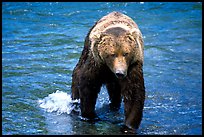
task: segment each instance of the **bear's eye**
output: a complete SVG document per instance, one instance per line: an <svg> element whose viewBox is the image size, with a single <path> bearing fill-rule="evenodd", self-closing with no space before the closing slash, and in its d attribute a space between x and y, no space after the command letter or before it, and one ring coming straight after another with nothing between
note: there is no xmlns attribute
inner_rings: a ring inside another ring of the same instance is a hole
<svg viewBox="0 0 204 137"><path fill-rule="evenodd" d="M128 54L129 53L124 53L123 55L125 58Z"/></svg>

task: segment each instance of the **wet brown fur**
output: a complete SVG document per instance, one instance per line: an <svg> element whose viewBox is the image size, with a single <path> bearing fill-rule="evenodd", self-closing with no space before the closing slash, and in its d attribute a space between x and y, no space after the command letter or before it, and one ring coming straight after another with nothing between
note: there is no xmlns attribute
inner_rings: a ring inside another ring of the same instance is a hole
<svg viewBox="0 0 204 137"><path fill-rule="evenodd" d="M95 109L96 100L102 84L106 85L109 94L110 102L111 100L110 107L113 109L117 109L120 107L122 96L124 101L125 115L125 125L129 128L134 130L138 128L141 122L144 104L145 96L145 91L143 75L143 62L139 61L131 62L133 63L128 64L127 72L127 76L123 79L118 79L113 72L109 68L106 63L100 63L96 60L95 60L91 50L90 49L91 42L89 39L90 31L95 27L97 22L90 30L86 37L83 51L78 63L74 69L72 76L72 99L80 99L80 103L81 113L82 117L85 117L93 120L96 116ZM104 33L107 33L113 35L117 37L125 33L122 31L124 30L115 28L117 29L112 30L108 30ZM135 45L135 49L138 50Z"/></svg>

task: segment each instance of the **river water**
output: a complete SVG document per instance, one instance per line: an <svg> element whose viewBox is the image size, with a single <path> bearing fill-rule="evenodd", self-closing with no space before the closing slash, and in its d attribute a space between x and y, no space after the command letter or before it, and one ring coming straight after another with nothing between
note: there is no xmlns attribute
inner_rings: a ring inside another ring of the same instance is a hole
<svg viewBox="0 0 204 137"><path fill-rule="evenodd" d="M105 2L99 3L93 2L79 3L69 2L65 3L57 2L49 3L11 2L3 2L2 5L2 134L6 135L21 134L35 134L58 135L67 134L71 135L80 134L117 134L121 135L120 126L123 122L124 117L123 106L116 112L110 112L108 108L108 98L106 88L102 87L96 106L96 111L98 115L102 120L94 123L89 123L81 120L78 115L70 114L72 108L70 96L71 90L71 79L72 72L81 54L85 37L89 30L99 18L113 11L118 11L128 15L137 23L140 28L143 35L145 47L144 50L144 75L146 91L146 96L143 119L140 127L136 133L140 135L174 134L181 135L202 135L202 24L202 2L173 3L147 2L109 3Z"/></svg>

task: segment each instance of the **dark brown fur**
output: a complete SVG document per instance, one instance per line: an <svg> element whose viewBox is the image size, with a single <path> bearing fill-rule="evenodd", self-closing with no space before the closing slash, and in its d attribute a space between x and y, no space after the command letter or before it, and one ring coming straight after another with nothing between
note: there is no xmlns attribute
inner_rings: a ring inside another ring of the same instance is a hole
<svg viewBox="0 0 204 137"><path fill-rule="evenodd" d="M118 109L120 106L122 96L124 100L125 116L125 125L129 128L134 130L138 128L142 119L142 115L143 111L145 96L145 91L143 75L143 62L134 62L128 66L127 76L123 79L118 79L115 75L109 68L106 64L100 64L94 60L93 54L91 54L89 36L91 31L95 25L94 25L89 32L85 40L84 47L83 51L78 63L74 69L72 77L72 99L80 99L80 103L81 113L82 117L85 117L93 120L96 116L95 109L96 100L102 84L106 85L109 94L110 102L111 100L110 107L113 109ZM122 30L116 31L111 30L111 33L120 33Z"/></svg>

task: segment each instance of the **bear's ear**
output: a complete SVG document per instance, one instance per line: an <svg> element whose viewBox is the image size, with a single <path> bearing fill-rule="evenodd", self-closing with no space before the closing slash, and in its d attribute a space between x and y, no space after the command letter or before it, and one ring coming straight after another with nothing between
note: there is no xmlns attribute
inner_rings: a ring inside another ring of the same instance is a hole
<svg viewBox="0 0 204 137"><path fill-rule="evenodd" d="M144 48L143 42L142 35L139 29L136 28L134 29L130 31L129 30L129 34L128 37L133 40L134 40L136 44L136 48L137 48L139 49L135 51L138 51L136 53L137 59L134 59L134 62L140 61L138 62L143 62L143 58L144 54L143 52Z"/></svg>
<svg viewBox="0 0 204 137"><path fill-rule="evenodd" d="M90 39L91 44L92 48L96 45L95 44L103 43L109 36L107 33L103 32L102 33L95 35L97 34L93 35L92 36Z"/></svg>
<svg viewBox="0 0 204 137"><path fill-rule="evenodd" d="M136 42L136 35L132 34L134 33L127 32L126 35L127 38L132 41Z"/></svg>
<svg viewBox="0 0 204 137"><path fill-rule="evenodd" d="M101 34L99 40L101 42L102 42L107 38L110 36L106 33L104 32L102 33Z"/></svg>
<svg viewBox="0 0 204 137"><path fill-rule="evenodd" d="M90 54L92 54L94 58L95 62L97 62L99 64L103 63L103 59L101 57L99 53L98 46L98 45L101 41L102 36L101 32L100 34L98 33L96 34L92 34L90 38L89 36L90 43L90 47L91 51Z"/></svg>
<svg viewBox="0 0 204 137"><path fill-rule="evenodd" d="M141 33L139 29L134 29L129 32L128 33L129 39L134 40L137 44L138 46L142 46L143 44L142 34Z"/></svg>
<svg viewBox="0 0 204 137"><path fill-rule="evenodd" d="M93 34L91 38L90 36L90 40L92 44L95 44L98 40L99 42L99 39L101 35L102 34Z"/></svg>

